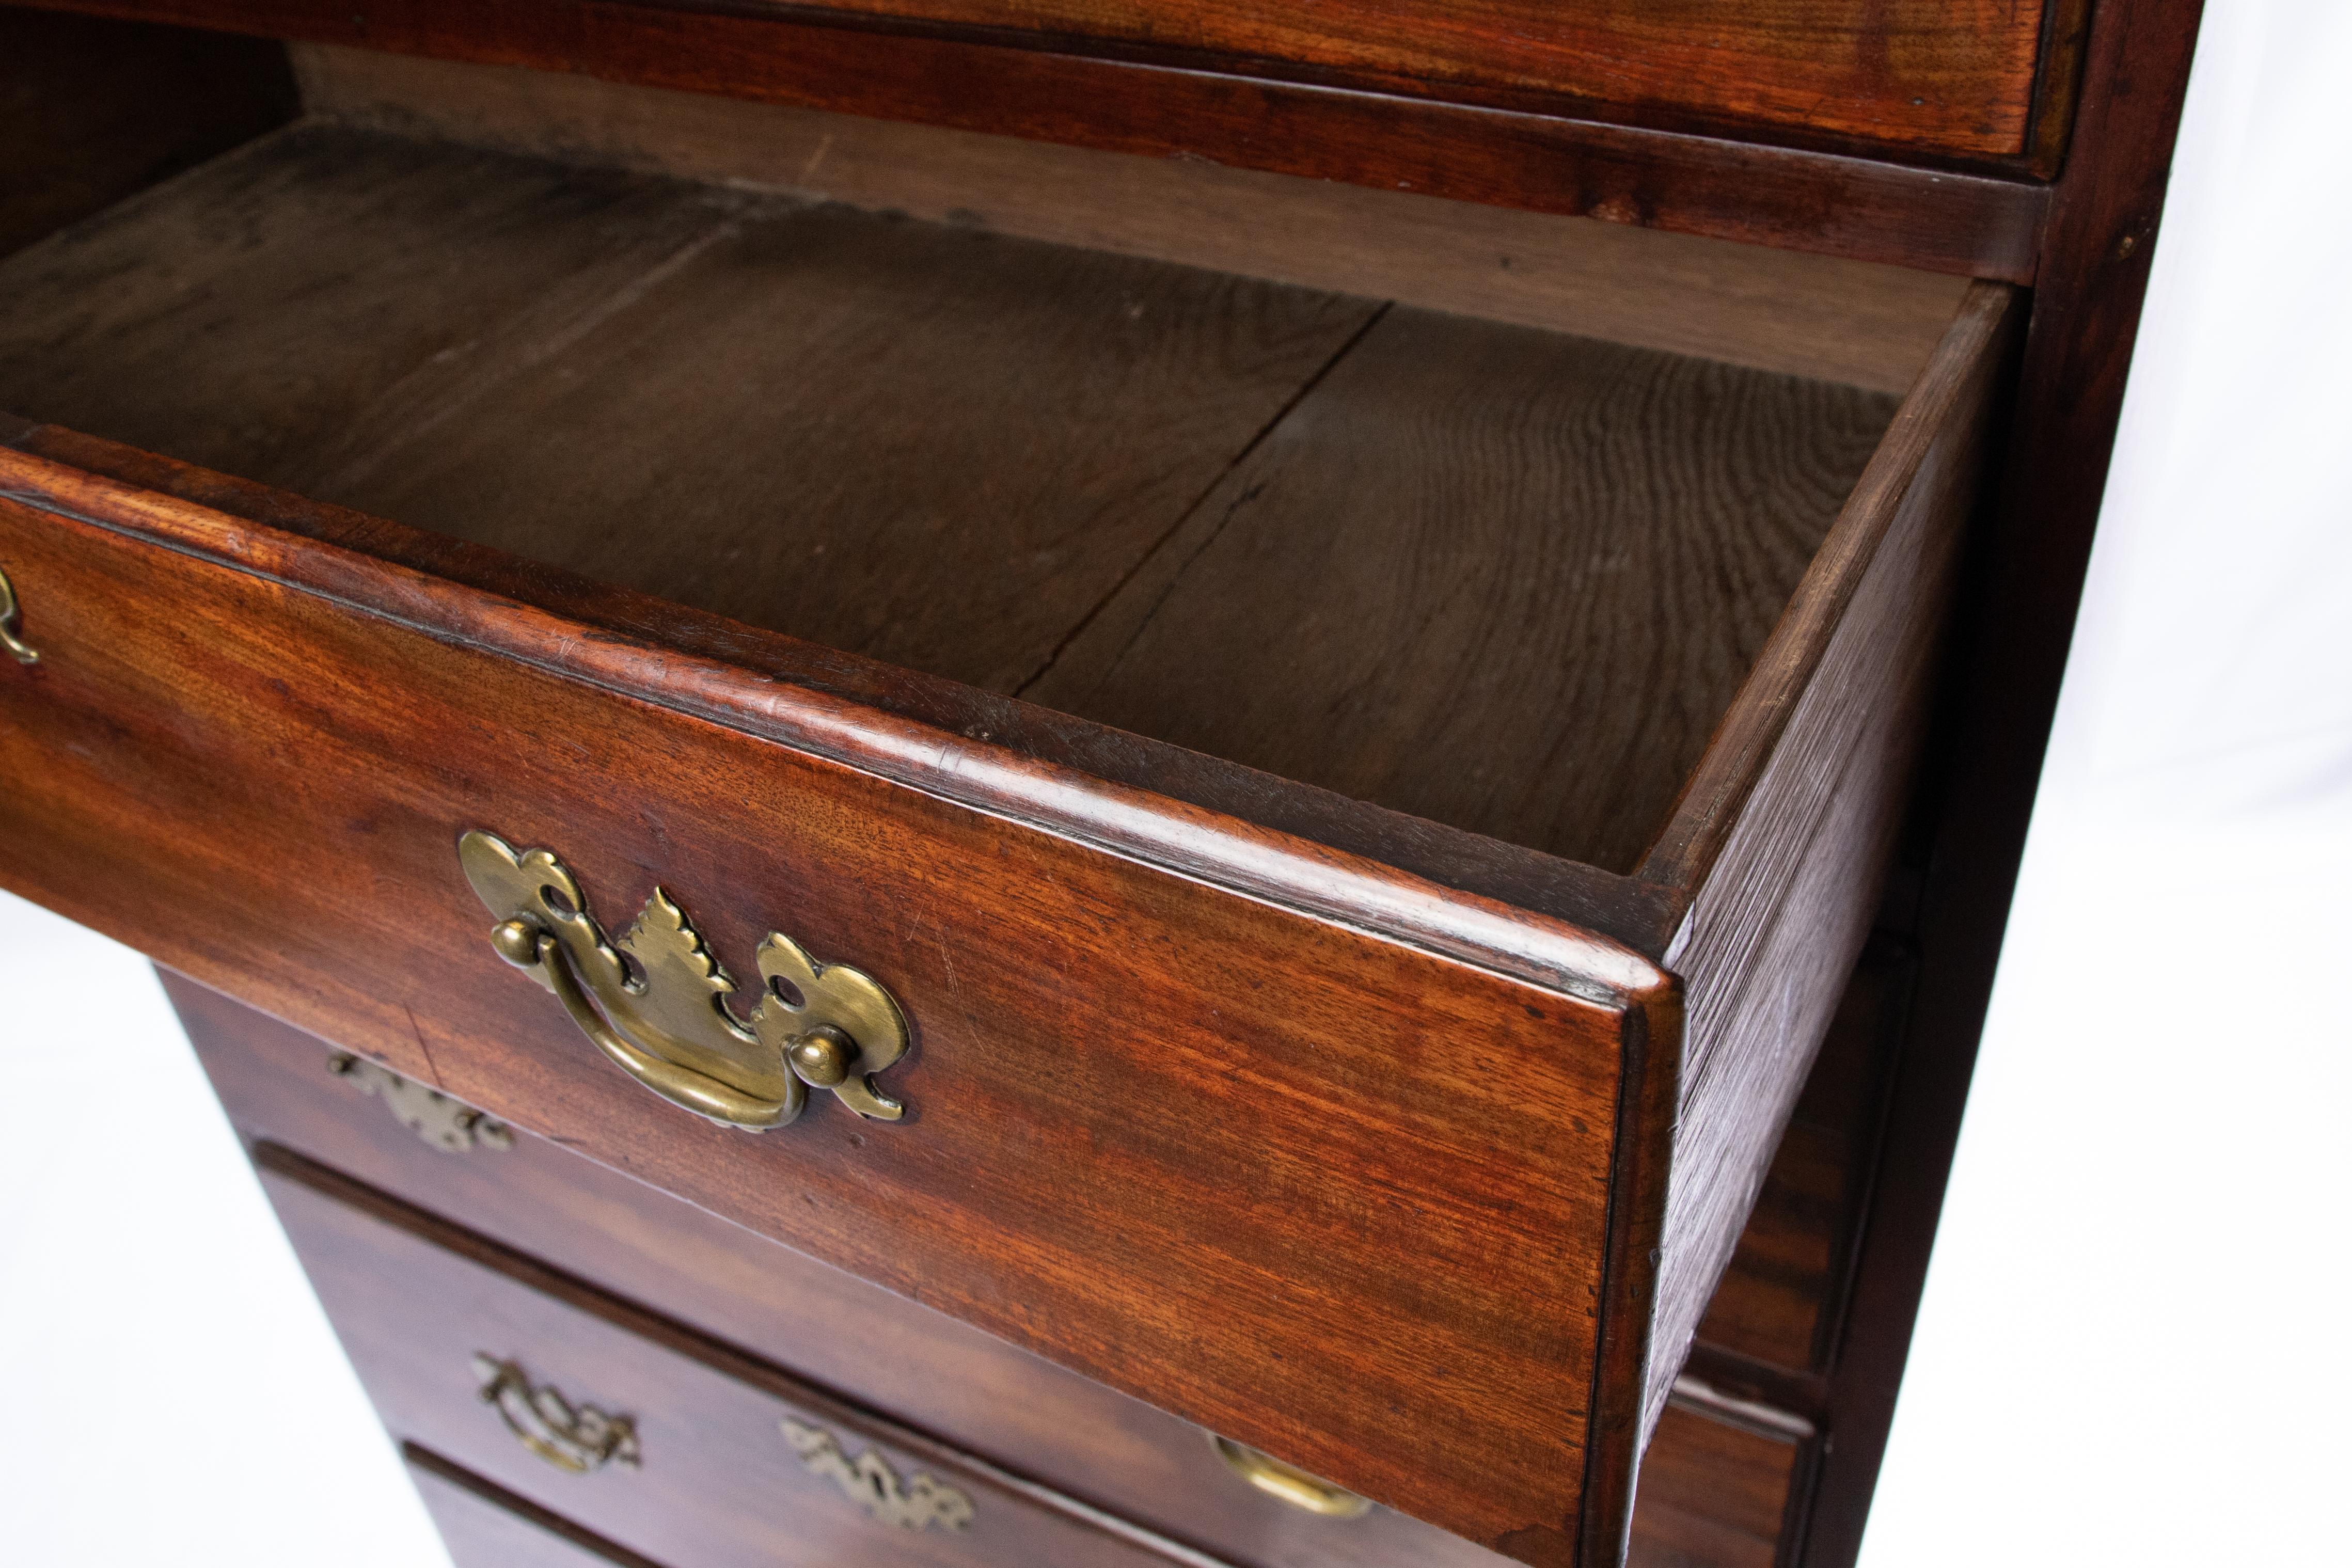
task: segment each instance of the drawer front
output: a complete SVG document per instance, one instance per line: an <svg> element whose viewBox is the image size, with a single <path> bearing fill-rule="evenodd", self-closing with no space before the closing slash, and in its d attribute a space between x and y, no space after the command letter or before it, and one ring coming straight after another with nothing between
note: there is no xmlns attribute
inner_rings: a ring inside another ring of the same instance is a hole
<svg viewBox="0 0 2352 1568"><path fill-rule="evenodd" d="M612 638L388 564L38 459L0 452L0 556L41 659L0 685L0 873L16 890L590 1157L1369 1495L1531 1562L1565 1557L1580 1520L1604 1293L1640 1291L1635 1270L1602 1279L1625 1063L1649 1025L1638 1004L1572 995L1244 895L907 787L766 737L737 673ZM855 965L888 990L910 1025L914 1049L879 1083L910 1108L897 1124L865 1120L824 1093L793 1125L751 1136L665 1103L605 1060L550 994L502 961L456 848L469 828L559 853L614 931L661 885L688 911L721 962L746 975L766 933L782 931L821 963ZM755 706L871 747L961 744L780 685ZM731 679L728 724L615 693L612 683L690 695Z"/></svg>
<svg viewBox="0 0 2352 1568"><path fill-rule="evenodd" d="M1273 1568L1489 1568L1504 1560L1468 1542L1384 1508L1358 1518L1318 1517L1250 1487L1214 1453L1201 1428L780 1246L526 1133L516 1133L414 1085L404 1088L324 1042L169 974L165 985L229 1116L246 1140L284 1146L549 1264L1066 1493L1242 1563ZM812 1322L859 1322L857 1335L814 1338L801 1326Z"/></svg>
<svg viewBox="0 0 2352 1568"><path fill-rule="evenodd" d="M1169 1559L1027 1497L930 1444L760 1364L380 1199L318 1167L282 1155L264 1161L264 1184L382 1416L395 1436L602 1537L675 1568L842 1563L1142 1568Z"/></svg>
<svg viewBox="0 0 2352 1568"><path fill-rule="evenodd" d="M1794 1438L1719 1421L1678 1406L1670 1406L1659 1424L1643 1471L1637 1524L1626 1563L1633 1568L1776 1568L1796 1535L1790 1513L1799 1505L1807 1474L1807 1445Z"/></svg>
<svg viewBox="0 0 2352 1568"><path fill-rule="evenodd" d="M2047 37L2060 40L2047 64L2058 78L2086 8L2082 0L1677 0L1671 7L1619 0L1468 0L1440 5L1335 0L1315 5L1253 5L1239 0L833 0L824 7L740 7L733 26L679 8L550 1L510 16L453 8L441 0L379 0L362 19L320 0L63 0L73 6L425 55L559 65L709 92L751 76L772 95L992 131L1067 135L1076 107L1035 100L1072 78L1052 68L1074 57L1161 68L1149 72L1105 68L1077 78L1105 101L1083 106L1104 127L1094 137L1130 149L1218 149L1214 122L1152 135L1166 120L1205 103L1247 123L1247 142L1314 146L1340 133L1296 99L1248 92L1250 77L1680 130L1748 126L1797 139L2007 161L2030 151ZM808 33L771 37L758 21L801 22ZM1395 184L1396 153L1366 182ZM942 62L986 78L950 82Z"/></svg>
<svg viewBox="0 0 2352 1568"><path fill-rule="evenodd" d="M427 1452L412 1447L407 1452L408 1473L440 1532L454 1568L662 1568L653 1561L591 1533Z"/></svg>
<svg viewBox="0 0 2352 1568"><path fill-rule="evenodd" d="M1501 102L1564 98L1686 119L1735 120L1979 155L2013 155L2024 152L2046 4L1959 0L1685 0L1669 9L1613 0L1480 0L1475 4L1402 6L1353 0L1312 6L1270 6L1212 0L835 0L835 10L1235 57L1261 70L1302 65L1423 96L1500 96Z"/></svg>
<svg viewBox="0 0 2352 1568"><path fill-rule="evenodd" d="M265 1183L387 1425L409 1445L412 1469L458 1563L648 1561L604 1531L632 1521L626 1540L667 1542L682 1564L710 1529L756 1552L775 1549L758 1530L670 1491L527 1487L552 1467L521 1464L477 1421L450 1420L453 1379L433 1369L475 1324L510 1325L596 1365L679 1356L851 1429L912 1439L918 1459L989 1444L941 1444L673 1325L675 1317L715 1316L807 1356L787 1326L871 1311L898 1365L848 1356L826 1367L832 1389L870 1375L907 1405L955 1411L987 1435L1036 1446L1038 1430L1064 1424L1065 1440L1102 1444L1078 1466L1091 1483L1068 1508L1119 1529L1118 1514L1095 1506L1109 1496L1138 1519L1174 1518L1171 1532L1093 1544L1113 1562L1169 1560L1217 1568L1198 1544L1231 1562L1279 1567L1479 1564L1499 1559L1383 1509L1355 1518L1263 1520L1267 1504L1231 1476L1201 1474L1202 1435L1149 1411L1104 1419L1109 1391L1092 1389L1015 1352L956 1343L971 1332L837 1277L830 1291L813 1266L652 1194L472 1113L386 1092L393 1085L346 1071L342 1088L384 1097L383 1113L343 1124L339 1152L353 1164L405 1176L425 1194L485 1190L446 1173L485 1170L528 1193L551 1175L577 1179L568 1215L531 1214L529 1197L495 1217L565 1253L594 1259L633 1284L656 1283L656 1318L270 1143L259 1146ZM1628 1561L1641 1568L1769 1568L1802 1507L1804 1443L1677 1405L1667 1411L1645 1458ZM245 1126L327 1122L264 1056L222 1036L218 1009L236 1006L176 984L211 1073ZM646 1226L663 1228L675 1276L664 1286L634 1272ZM319 1043L260 1019L288 1043L321 1061L342 1060ZM710 1379L694 1374L677 1400L709 1402ZM418 1445L417 1433L464 1458L463 1465ZM601 1213L605 1237L580 1234L580 1221ZM633 1427L635 1466L645 1466L645 1432ZM1030 1531L1013 1531L1018 1552L1040 1550ZM765 1315L737 1314L735 1301L764 1302ZM648 1379L630 1370L608 1381L642 1388ZM856 1562L898 1561L869 1543ZM554 1326L594 1318L612 1333ZM1060 1496L1019 1479L1029 1500ZM446 1318L427 1335L412 1325Z"/></svg>

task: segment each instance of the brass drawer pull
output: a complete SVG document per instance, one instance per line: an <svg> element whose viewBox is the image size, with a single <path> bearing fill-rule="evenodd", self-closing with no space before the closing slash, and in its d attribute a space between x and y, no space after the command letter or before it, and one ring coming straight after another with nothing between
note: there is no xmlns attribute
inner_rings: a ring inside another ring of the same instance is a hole
<svg viewBox="0 0 2352 1568"><path fill-rule="evenodd" d="M852 1460L832 1432L785 1416L779 1425L806 1469L828 1479L879 1522L912 1531L933 1526L952 1533L968 1530L974 1511L969 1495L921 1471L904 1483L891 1466L870 1446Z"/></svg>
<svg viewBox="0 0 2352 1568"><path fill-rule="evenodd" d="M601 1052L658 1095L717 1122L758 1132L789 1124L800 1113L809 1086L826 1089L861 1116L892 1122L904 1115L903 1104L877 1089L868 1076L898 1061L909 1044L909 1027L893 997L873 978L846 966L818 964L791 938L771 932L754 956L763 993L748 1019L739 1019L725 999L738 988L681 908L658 886L619 944L608 943L572 873L547 849L519 852L495 835L474 830L459 839L459 857L469 883L498 920L490 937L500 955L546 985Z"/></svg>
<svg viewBox="0 0 2352 1568"><path fill-rule="evenodd" d="M29 665L39 663L40 653L21 641L16 633L20 622L20 608L12 584L4 571L0 571L0 645L20 664Z"/></svg>
<svg viewBox="0 0 2352 1568"><path fill-rule="evenodd" d="M363 1093L380 1098L395 1119L429 1145L447 1152L461 1153L478 1146L497 1150L511 1149L515 1141L509 1127L459 1102L352 1053L338 1051L329 1058L328 1071L355 1084Z"/></svg>
<svg viewBox="0 0 2352 1568"><path fill-rule="evenodd" d="M1210 1443L1223 1460L1253 1487L1291 1506L1311 1513L1332 1518L1354 1518L1365 1514L1372 1507L1369 1500L1276 1459L1257 1450L1212 1434Z"/></svg>
<svg viewBox="0 0 2352 1568"><path fill-rule="evenodd" d="M588 1474L612 1463L637 1469L640 1458L633 1416L610 1415L591 1405L574 1406L551 1385L534 1385L517 1362L478 1352L472 1365L479 1381L478 1396L496 1409L509 1428L528 1449L558 1469L572 1474Z"/></svg>

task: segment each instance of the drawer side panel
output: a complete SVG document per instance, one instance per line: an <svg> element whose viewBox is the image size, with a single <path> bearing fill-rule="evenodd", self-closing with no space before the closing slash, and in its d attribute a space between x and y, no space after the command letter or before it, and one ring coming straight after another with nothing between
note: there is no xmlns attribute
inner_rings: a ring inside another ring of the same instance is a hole
<svg viewBox="0 0 2352 1568"><path fill-rule="evenodd" d="M1999 378L2020 310L2010 291L1985 286L1964 306L1947 351L1903 412L1882 455L1898 473L1867 475L1841 527L1885 518L1846 600L1822 626L1825 636L1792 679L1776 671L1772 648L1725 728L1777 728L1717 841L1696 852L1703 867L1690 911L1666 960L1685 978L1688 1023L1665 1219L1646 1410L1654 1424L1738 1239L1866 935L1909 793L1967 522L1977 495ZM1800 644L1810 601L1802 590L1783 629ZM1711 751L1708 768L1727 763L1746 741L1738 734ZM1704 768L1694 796L1717 785Z"/></svg>

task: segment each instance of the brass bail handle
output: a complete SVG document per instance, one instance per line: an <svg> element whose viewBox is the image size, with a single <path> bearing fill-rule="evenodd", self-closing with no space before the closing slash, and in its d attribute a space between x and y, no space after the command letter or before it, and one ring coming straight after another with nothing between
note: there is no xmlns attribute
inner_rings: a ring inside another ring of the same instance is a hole
<svg viewBox="0 0 2352 1568"><path fill-rule="evenodd" d="M0 646L22 664L32 665L40 662L41 654L22 641L17 634L21 620L21 611L13 585L4 571L0 571Z"/></svg>
<svg viewBox="0 0 2352 1568"><path fill-rule="evenodd" d="M489 935L496 952L545 985L599 1051L655 1093L715 1122L755 1132L787 1124L799 1115L811 1088L825 1090L862 1117L896 1122L905 1106L875 1086L871 1075L897 1063L910 1044L910 1027L891 994L862 970L818 962L787 936L771 932L754 958L763 984L759 1003L747 1016L738 1016L727 1000L738 988L680 906L658 887L618 944L607 941L576 878L549 849L518 852L492 833L473 830L459 839L460 862L473 889L498 919Z"/></svg>
<svg viewBox="0 0 2352 1568"><path fill-rule="evenodd" d="M534 1385L519 1362L484 1353L476 1354L473 1363L479 1399L494 1408L511 1434L530 1451L567 1474L586 1475L613 1463L635 1469L641 1462L634 1417L608 1413L592 1405L574 1405L551 1385Z"/></svg>
<svg viewBox="0 0 2352 1568"><path fill-rule="evenodd" d="M1358 1518L1372 1507L1369 1500L1231 1439L1211 1434L1211 1446L1226 1465L1254 1488L1303 1511L1328 1518Z"/></svg>

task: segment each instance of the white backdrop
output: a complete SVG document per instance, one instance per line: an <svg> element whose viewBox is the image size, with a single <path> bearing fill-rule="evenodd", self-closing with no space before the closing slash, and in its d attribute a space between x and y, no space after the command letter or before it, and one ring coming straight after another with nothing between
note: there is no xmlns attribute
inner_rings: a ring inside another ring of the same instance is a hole
<svg viewBox="0 0 2352 1568"><path fill-rule="evenodd" d="M2346 215L2352 8L2341 0L2210 0L2087 602L1916 1343L1864 1554L1870 1566L2345 1561L2344 1358L2346 1105L2352 1087L2352 226ZM129 953L0 894L0 1555L23 1563L429 1568L445 1561L143 966ZM84 1113L78 1090L93 1068L122 1092L102 1120Z"/></svg>
<svg viewBox="0 0 2352 1568"><path fill-rule="evenodd" d="M1920 1322L1865 1544L1867 1568L2002 1564L2352 1563L2347 1361L2347 1104L2352 1104L2352 422L2351 8L2344 0L2210 0L2086 598Z"/></svg>
<svg viewBox="0 0 2352 1568"><path fill-rule="evenodd" d="M0 896L0 1562L33 1568L446 1568L447 1558L347 1364L148 966L139 956L2 893ZM102 1111L89 1107L93 1083L106 1090Z"/></svg>

